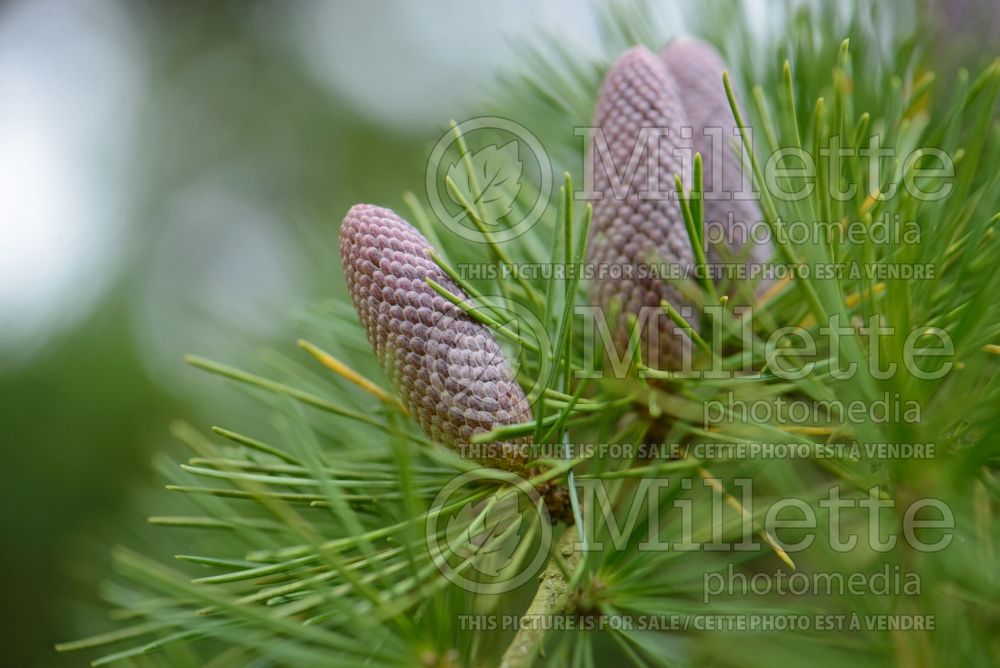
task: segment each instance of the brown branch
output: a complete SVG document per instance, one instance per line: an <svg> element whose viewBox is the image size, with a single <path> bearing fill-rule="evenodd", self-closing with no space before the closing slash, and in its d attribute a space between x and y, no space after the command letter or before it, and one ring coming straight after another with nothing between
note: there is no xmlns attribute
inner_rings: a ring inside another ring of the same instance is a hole
<svg viewBox="0 0 1000 668"><path fill-rule="evenodd" d="M578 536L575 527L569 526L553 548L553 554L541 576L538 589L531 603L522 618L517 633L501 659L500 668L528 668L532 666L537 655L541 648L548 625L539 618L549 615L556 615L565 611L568 597L571 594L564 570L571 574L575 571L582 554L574 549ZM563 566L559 565L559 557L563 558Z"/></svg>

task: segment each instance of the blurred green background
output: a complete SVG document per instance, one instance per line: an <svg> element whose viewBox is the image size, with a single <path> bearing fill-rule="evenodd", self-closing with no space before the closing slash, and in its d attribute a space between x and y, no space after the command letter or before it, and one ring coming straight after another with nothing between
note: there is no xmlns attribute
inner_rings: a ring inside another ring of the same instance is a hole
<svg viewBox="0 0 1000 668"><path fill-rule="evenodd" d="M182 364L186 351L237 362L265 344L291 348L295 336L289 324L295 306L342 288L335 239L337 222L350 205L361 200L398 208L404 190L420 187L424 157L449 118L465 118L483 101L497 72L516 64L516 48L508 38L555 27L585 50L597 34L594 13L587 2L520 0L502 3L376 1L372 2L132 2L28 0L0 4L0 443L6 461L0 493L0 665L11 666L80 665L81 656L56 656L51 644L102 628L106 612L95 603L111 543L143 543L143 519L164 502L152 464L155 453L172 447L167 426L178 415L204 428L231 404L231 393ZM995 40L997 16L988 3L970 0L939 24L949 35L970 27ZM680 8L670 3L659 18L680 31ZM970 41L948 40L967 51Z"/></svg>
<svg viewBox="0 0 1000 668"><path fill-rule="evenodd" d="M177 416L207 426L232 394L183 365L183 353L194 352L237 361L261 345L295 342L288 324L295 305L340 288L335 226L350 205L362 199L399 207L404 189L419 184L423 155L450 117L470 107L507 49L500 31L524 30L545 16L527 18L526 1L491 10L443 2L430 14L410 3L80 2L17 2L0 4L0 439L6 461L0 500L3 548L0 552L0 666L80 665L83 656L55 656L51 644L101 626L107 612L94 605L111 543L140 541L145 515L157 506L143 499L162 486L151 466L155 452L171 447L167 425ZM466 28L456 33L440 17L450 15Z"/></svg>

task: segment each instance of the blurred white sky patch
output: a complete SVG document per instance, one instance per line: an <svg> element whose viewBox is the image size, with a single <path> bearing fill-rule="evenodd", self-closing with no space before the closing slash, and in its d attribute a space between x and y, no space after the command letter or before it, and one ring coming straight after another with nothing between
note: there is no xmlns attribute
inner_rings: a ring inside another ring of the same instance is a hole
<svg viewBox="0 0 1000 668"><path fill-rule="evenodd" d="M498 72L521 64L509 37L531 38L543 27L572 37L564 46L577 48L584 54L597 43L597 27L590 3L582 0L506 0L502 2L471 2L467 0L440 0L430 3L401 0L375 0L353 3L315 1L299 3L288 38L305 57L318 78L354 102L361 111L404 132L422 133L445 125L448 120L469 109L470 103L493 83Z"/></svg>
<svg viewBox="0 0 1000 668"><path fill-rule="evenodd" d="M192 392L198 383L190 368L179 362L191 351L214 359L233 359L253 349L261 340L285 331L286 319L309 278L301 261L301 252L259 195L226 183L210 181L171 195L154 227L153 252L135 288L138 301L134 310L134 334L148 369L159 382L179 392Z"/></svg>
<svg viewBox="0 0 1000 668"><path fill-rule="evenodd" d="M0 375L23 362L59 330L85 315L111 281L119 252L124 211L125 170L132 121L143 83L141 65L127 23L112 3L96 1L62 1L19 2L0 9Z"/></svg>

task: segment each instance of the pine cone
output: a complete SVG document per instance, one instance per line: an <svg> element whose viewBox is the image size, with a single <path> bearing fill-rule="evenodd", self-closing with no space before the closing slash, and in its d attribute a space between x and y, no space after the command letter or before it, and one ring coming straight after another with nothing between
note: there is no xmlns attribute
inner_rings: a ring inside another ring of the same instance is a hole
<svg viewBox="0 0 1000 668"><path fill-rule="evenodd" d="M624 197L615 197L610 176L600 157L594 153L595 141L589 142L586 183L596 191L587 261L594 272L591 284L591 303L609 311L613 298L621 299L621 311L615 332L619 358L625 353L628 314L638 315L644 306L646 322L642 330L642 361L656 369L678 368L690 340L659 307L666 299L696 328L699 320L677 288L677 282L668 282L656 274L621 276L611 272L636 270L645 265L655 269L670 265L693 279L694 259L678 200L664 193L674 192L674 174L681 175L686 187L690 186L689 161L684 161L673 152L684 147L679 128L688 125L678 91L662 60L641 46L624 53L610 69L600 89L593 125L602 130L617 174L624 174L643 127L666 129L669 135L659 138L659 151L644 149ZM651 182L660 193L643 192Z"/></svg>
<svg viewBox="0 0 1000 668"><path fill-rule="evenodd" d="M727 67L713 46L695 38L681 37L671 41L661 50L660 55L681 94L681 99L693 136L689 143L703 158L704 219L707 257L710 263L726 262L741 257L746 245L762 231L759 227L765 225L756 195L752 190L752 180L748 169L742 169L743 150L740 136L734 133L736 125L722 81L722 73ZM747 264L765 262L772 256L770 243L753 244L746 259ZM721 232L724 237L725 253L708 243L708 237L719 237ZM718 128L722 135L705 133L708 128ZM716 164L716 157L721 158L721 164Z"/></svg>
<svg viewBox="0 0 1000 668"><path fill-rule="evenodd" d="M425 279L430 278L461 299L469 298L428 255L433 248L418 231L391 210L360 203L350 209L340 228L340 253L350 296L377 357L396 388L404 405L430 438L456 450L468 445L473 435L501 426L533 421L532 410L520 386L510 375L508 360L490 331L432 289ZM519 445L532 442L526 437L510 442L489 443L480 448L479 463L528 477L538 472L525 466L530 459ZM549 483L542 490L553 519L566 519L565 489Z"/></svg>

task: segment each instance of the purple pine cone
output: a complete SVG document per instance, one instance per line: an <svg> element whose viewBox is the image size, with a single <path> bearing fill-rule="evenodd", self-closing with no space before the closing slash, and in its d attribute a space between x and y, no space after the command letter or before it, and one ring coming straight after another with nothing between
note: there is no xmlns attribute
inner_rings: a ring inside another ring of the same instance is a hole
<svg viewBox="0 0 1000 668"><path fill-rule="evenodd" d="M340 229L340 254L350 295L373 349L408 410L430 438L452 448L468 443L473 435L498 426L532 421L532 412L520 385L511 378L507 359L491 332L434 291L424 279L429 277L463 300L467 295L428 257L432 247L418 231L390 210L360 203L350 209ZM523 463L514 450L497 443L497 457L482 464L513 471L523 471Z"/></svg>
<svg viewBox="0 0 1000 668"><path fill-rule="evenodd" d="M713 46L695 38L681 37L670 41L661 51L660 55L682 96L682 102L693 134L690 145L701 154L703 163L704 217L707 256L710 263L729 261L743 256L745 246L753 238L751 230L760 234L759 226L765 225L756 195L753 191L749 169L742 169L743 149L739 135L734 133L736 126L722 81L722 73L727 67ZM753 244L746 258L747 263L760 263L768 260L772 254L770 243ZM721 254L716 246L706 242L721 239L719 245L728 251Z"/></svg>
<svg viewBox="0 0 1000 668"><path fill-rule="evenodd" d="M600 89L593 125L602 131L613 163L610 171L602 159L597 129L588 149L586 182L595 192L588 260L594 272L591 284L591 302L607 311L615 297L621 301L621 314L615 330L619 358L625 353L624 342L628 339L627 314L634 314L645 320L642 332L642 361L656 369L678 368L690 340L660 308L662 300L668 301L696 327L698 315L686 311L687 303L674 283L664 280L660 271L631 276L622 274L644 265L654 268L669 266L693 276L694 258L678 201L673 195L675 173L690 187L690 160L684 160L673 152L685 146L678 130L687 124L681 98L662 60L643 47L636 47L623 54L610 69ZM628 177L627 166L638 142L646 141L640 135L644 128L666 129L668 136L648 139L630 182L622 178L627 191L615 193L611 175ZM650 150L658 140L658 150Z"/></svg>
<svg viewBox="0 0 1000 668"><path fill-rule="evenodd" d="M416 229L390 210L361 203L350 209L340 228L340 253L349 293L375 353L396 388L404 405L430 438L454 449L469 443L472 436L499 426L533 421L532 410L520 386L511 376L507 359L491 332L434 291L425 279L430 278L461 299L469 298L429 257L432 247ZM529 477L538 472L525 466L530 459L518 445L531 442L527 437L510 442L486 444L478 463ZM552 480L539 488L552 519L573 522L567 489Z"/></svg>

